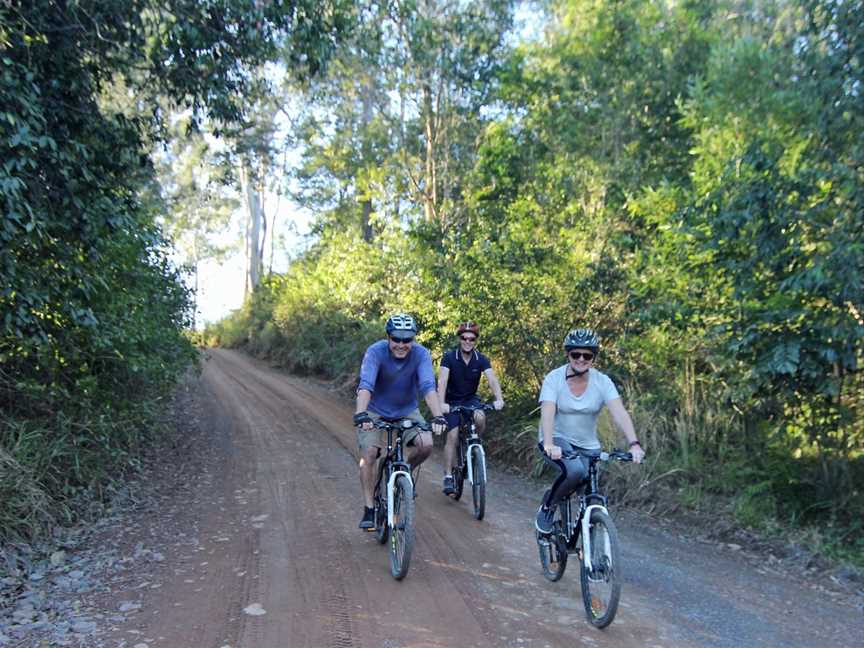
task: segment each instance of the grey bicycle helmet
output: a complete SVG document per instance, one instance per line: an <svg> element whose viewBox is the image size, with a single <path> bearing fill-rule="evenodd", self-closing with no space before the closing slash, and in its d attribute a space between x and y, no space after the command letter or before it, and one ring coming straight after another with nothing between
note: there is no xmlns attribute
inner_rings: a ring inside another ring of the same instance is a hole
<svg viewBox="0 0 864 648"><path fill-rule="evenodd" d="M564 348L568 351L574 348L582 348L593 349L595 352L599 350L599 339L593 330L588 328L573 329L567 334L564 340Z"/></svg>
<svg viewBox="0 0 864 648"><path fill-rule="evenodd" d="M386 331L388 335L390 335L395 332L409 332L414 336L417 332L417 326L414 319L411 315L400 313L389 317L386 324Z"/></svg>

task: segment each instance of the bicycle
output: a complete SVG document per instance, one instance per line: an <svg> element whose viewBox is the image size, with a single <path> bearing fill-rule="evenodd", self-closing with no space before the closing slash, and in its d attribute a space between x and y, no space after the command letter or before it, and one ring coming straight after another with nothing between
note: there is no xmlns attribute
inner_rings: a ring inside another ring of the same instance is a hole
<svg viewBox="0 0 864 648"><path fill-rule="evenodd" d="M375 532L378 543L385 544L390 537L390 563L391 575L397 580L401 580L407 575L415 539L414 518L414 481L410 464L404 459L402 437L404 432L415 427L427 432L430 427L410 419L403 419L396 421L379 420L372 425L387 432L387 444L386 451L380 461L377 480L373 491Z"/></svg>
<svg viewBox="0 0 864 648"><path fill-rule="evenodd" d="M478 410L485 411L495 410L493 404L486 404L450 407L450 412L460 414L459 435L459 443L457 457L458 463L452 470L454 485L453 499L457 501L461 498L466 477L472 485L473 509L474 516L478 521L484 519L486 504L486 472L485 453L481 438L477 433L474 418L474 412Z"/></svg>
<svg viewBox="0 0 864 648"><path fill-rule="evenodd" d="M578 495L578 512L574 517L571 499L575 493L562 500L557 507L553 521L553 531L549 534L536 533L540 559L545 578L553 582L560 580L567 566L568 553L575 551L581 562L580 578L582 598L589 622L596 627L604 628L611 624L617 612L621 590L618 532L607 509L607 499L599 487L599 464L608 460L632 461L631 453L617 450L596 453L580 452L566 453L563 458L585 457L589 463L584 494Z"/></svg>

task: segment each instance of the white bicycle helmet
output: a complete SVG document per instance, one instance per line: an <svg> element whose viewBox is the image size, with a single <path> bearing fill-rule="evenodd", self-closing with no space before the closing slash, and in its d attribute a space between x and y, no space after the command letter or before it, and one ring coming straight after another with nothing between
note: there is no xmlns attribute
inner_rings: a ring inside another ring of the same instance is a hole
<svg viewBox="0 0 864 648"><path fill-rule="evenodd" d="M395 332L407 332L416 335L417 331L417 326L414 319L411 315L400 313L389 317L386 324L386 331L388 335L390 335Z"/></svg>

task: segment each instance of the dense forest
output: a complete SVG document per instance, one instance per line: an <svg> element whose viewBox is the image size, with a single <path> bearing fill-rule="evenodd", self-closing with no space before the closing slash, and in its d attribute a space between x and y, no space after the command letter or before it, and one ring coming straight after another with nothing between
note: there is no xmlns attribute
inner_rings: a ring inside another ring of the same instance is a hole
<svg viewBox="0 0 864 648"><path fill-rule="evenodd" d="M9 3L0 10L2 191L0 333L0 526L21 533L46 523L82 492L99 491L109 474L133 465L154 424L156 406L194 357L188 337L195 266L218 252L211 235L238 206L247 216L248 299L238 312L206 330L207 343L241 347L297 372L325 376L350 386L365 345L381 336L387 313L408 310L422 322L420 340L437 354L452 344L455 324L470 317L481 322L483 346L502 380L508 409L494 421L494 453L528 470L535 466L536 397L544 373L562 362L561 340L570 327L593 326L602 336L600 367L618 382L649 454L649 463L626 489L626 500L649 511L716 510L761 530L790 529L824 552L861 561L864 554L864 381L860 372L864 331L864 134L864 3L840 0L710 1L580 0L536 2L430 0L367 2L170 2L157 6L144 2ZM315 213L313 236L285 274L266 271L266 248L276 240L263 197L269 189ZM170 262L168 235L185 243L187 274Z"/></svg>

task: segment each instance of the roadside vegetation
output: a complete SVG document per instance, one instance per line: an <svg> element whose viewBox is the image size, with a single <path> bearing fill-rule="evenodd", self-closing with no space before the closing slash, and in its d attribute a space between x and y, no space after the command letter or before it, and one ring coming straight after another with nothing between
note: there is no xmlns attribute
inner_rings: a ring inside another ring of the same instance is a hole
<svg viewBox="0 0 864 648"><path fill-rule="evenodd" d="M329 2L294 2L289 10L274 3L122 0L13 0L0 4L0 396L0 557L6 542L31 539L82 514L139 465L142 454L160 436L159 419L173 386L195 362L196 352L184 331L190 323L192 297L161 226L174 210L156 174L153 154L167 141L170 114L185 114L190 132L205 118L226 127L243 122L243 96L261 83L247 71L283 56L300 76L314 74L325 62L341 16Z"/></svg>
<svg viewBox="0 0 864 648"><path fill-rule="evenodd" d="M416 315L424 327L418 339L440 356L460 319L480 321L482 349L492 357L509 405L495 426L495 457L526 469L535 468L536 395L544 372L562 362L561 341L569 327L592 326L603 336L600 365L623 389L651 459L619 496L647 511L723 512L744 525L768 533L797 534L826 555L864 565L864 384L861 369L864 334L864 196L862 192L864 12L860 3L819 0L772 2L557 1L533 4L539 24L528 41L509 38L513 4L489 0L466 7L429 1L404 14L376 4L339 51L327 75L302 86L306 102L293 131L305 157L290 179L295 199L316 212L314 237L286 273L265 275L238 312L207 329L207 343L246 349L296 372L324 376L351 386L365 345L380 336L387 313L404 310Z"/></svg>

